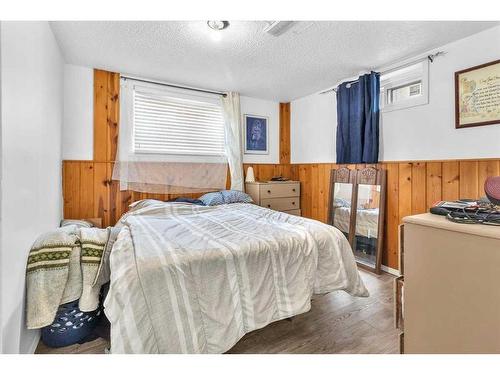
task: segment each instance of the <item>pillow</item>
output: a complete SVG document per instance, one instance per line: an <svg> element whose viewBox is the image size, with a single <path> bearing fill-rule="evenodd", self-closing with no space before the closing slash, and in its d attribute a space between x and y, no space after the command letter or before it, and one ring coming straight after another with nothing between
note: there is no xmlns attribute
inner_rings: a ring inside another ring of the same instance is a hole
<svg viewBox="0 0 500 375"><path fill-rule="evenodd" d="M343 198L335 198L334 203L335 207L351 207L351 202Z"/></svg>
<svg viewBox="0 0 500 375"><path fill-rule="evenodd" d="M84 227L88 228L93 227L95 226L90 222L85 220L69 219L62 219L60 223L60 227L63 227L70 226L74 225L78 227Z"/></svg>
<svg viewBox="0 0 500 375"><path fill-rule="evenodd" d="M130 213L132 211L138 210L142 208L150 206L155 204L164 203L164 202L159 200L153 199L145 199L137 201L129 205L129 209Z"/></svg>
<svg viewBox="0 0 500 375"><path fill-rule="evenodd" d="M212 206L224 204L237 203L253 203L252 198L247 194L243 192L234 190L225 190L218 192L208 193L199 198L206 206Z"/></svg>
<svg viewBox="0 0 500 375"><path fill-rule="evenodd" d="M224 198L224 203L228 204L233 203L253 203L253 201L251 197L247 194L241 191L235 190L223 190L221 192Z"/></svg>
<svg viewBox="0 0 500 375"><path fill-rule="evenodd" d="M213 193L209 193L205 194L198 199L203 202L204 205L208 206L212 206L224 204L224 197L221 192L211 192Z"/></svg>
<svg viewBox="0 0 500 375"><path fill-rule="evenodd" d="M204 204L201 200L197 199L181 197L179 197L174 199L171 201L176 202L191 203L197 205L204 205Z"/></svg>

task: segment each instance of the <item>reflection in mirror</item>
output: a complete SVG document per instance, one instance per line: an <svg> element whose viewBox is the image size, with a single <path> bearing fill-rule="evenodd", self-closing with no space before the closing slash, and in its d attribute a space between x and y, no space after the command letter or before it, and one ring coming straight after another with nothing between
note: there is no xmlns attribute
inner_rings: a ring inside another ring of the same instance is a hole
<svg viewBox="0 0 500 375"><path fill-rule="evenodd" d="M355 234L353 250L357 261L371 267L375 267L377 261L379 213L380 209L381 185L358 184L358 188L356 210L356 219Z"/></svg>
<svg viewBox="0 0 500 375"><path fill-rule="evenodd" d="M333 225L337 228L349 239L350 220L351 214L351 207L352 197L353 183L347 183L335 182L334 185L333 198L332 207L331 207L333 215Z"/></svg>

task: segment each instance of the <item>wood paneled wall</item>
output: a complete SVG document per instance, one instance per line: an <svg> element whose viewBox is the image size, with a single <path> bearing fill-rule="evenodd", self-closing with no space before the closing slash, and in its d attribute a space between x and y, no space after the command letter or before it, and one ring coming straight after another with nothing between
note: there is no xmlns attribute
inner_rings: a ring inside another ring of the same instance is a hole
<svg viewBox="0 0 500 375"><path fill-rule="evenodd" d="M380 167L387 170L387 191L384 253L382 263L392 268L398 269L398 226L404 216L426 212L432 204L441 199L452 200L460 198L477 198L484 195L482 187L487 176L500 175L500 160L480 159L478 160L465 160L417 162L390 162L380 163ZM140 199L151 198L165 200L174 198L178 195L167 195L120 191L118 181L111 181L113 162L78 161L63 161L64 218L102 217L104 225L113 225L127 209L129 204ZM301 182L301 206L303 216L326 222L328 217L329 182L331 170L341 166L331 163L320 164L245 164L245 169L251 165L254 169L257 180L267 180L276 175L281 175ZM361 168L366 165L348 165L349 168ZM200 194L186 194L190 197L196 197Z"/></svg>
<svg viewBox="0 0 500 375"><path fill-rule="evenodd" d="M118 143L119 121L119 102L120 80L120 74L96 69L94 72L94 135L93 160L101 162L108 161L115 161Z"/></svg>
<svg viewBox="0 0 500 375"><path fill-rule="evenodd" d="M478 198L484 195L483 187L486 177L500 175L500 159L479 159L473 160L394 162L383 162L378 165L387 171L387 189L384 250L382 264L398 270L398 227L403 217L414 214L424 213L438 200L454 200L460 198ZM281 175L301 182L301 207L303 216L326 222L328 217L329 182L331 170L339 168L338 164L302 164L276 165L252 164L257 180L266 180L275 175ZM347 165L348 168L357 169L366 167L364 165Z"/></svg>
<svg viewBox="0 0 500 375"><path fill-rule="evenodd" d="M64 218L70 219L93 218L102 218L104 226L114 225L123 214L127 211L130 204L135 201L148 198L157 199L166 201L177 197L182 195L167 194L159 194L143 193L131 191L120 191L119 186L119 181L112 181L113 162L81 161L67 160L63 162L63 186ZM185 197L195 198L202 194L181 194Z"/></svg>
<svg viewBox="0 0 500 375"><path fill-rule="evenodd" d="M129 191L120 191L118 181L112 181L112 172L117 148L119 115L119 74L99 70L95 70L94 77L94 161L63 161L63 172L64 218L80 218L99 217L103 219L103 226L113 225L128 208L129 204L139 199L152 198L168 201L177 195L148 194ZM384 162L379 165L387 171L387 189L385 235L383 259L382 263L392 268L398 269L398 226L404 216L425 212L433 203L441 199L452 200L459 198L477 198L483 195L483 185L487 176L500 175L500 159L429 161L405 162ZM267 180L276 175L281 175L301 182L301 206L303 216L326 222L328 215L329 183L331 170L340 166L332 163L308 164L290 164L290 103L281 103L280 108L280 164L247 164L243 167L253 166L257 180ZM349 165L348 168L360 168L366 165ZM183 194L189 197L196 197L200 194Z"/></svg>
<svg viewBox="0 0 500 375"><path fill-rule="evenodd" d="M280 164L290 164L290 117L290 103L279 103L279 135L280 139L279 148L279 158Z"/></svg>

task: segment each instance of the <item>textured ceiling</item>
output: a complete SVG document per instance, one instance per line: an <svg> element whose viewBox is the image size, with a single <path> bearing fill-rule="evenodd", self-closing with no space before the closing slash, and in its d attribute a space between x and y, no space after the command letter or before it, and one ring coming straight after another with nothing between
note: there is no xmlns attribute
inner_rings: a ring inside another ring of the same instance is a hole
<svg viewBox="0 0 500 375"><path fill-rule="evenodd" d="M127 22L113 21L91 21L68 22L51 22L52 28L68 63L120 72L147 78L209 89L237 91L244 95L280 101L289 101L328 88L342 79L355 75L360 71L385 65L409 56L423 52L494 26L494 22L473 22L417 21L411 22L359 21L300 22L278 38L262 32L266 21L230 21L230 28L220 32L211 31L204 21ZM219 35L220 40L214 40Z"/></svg>

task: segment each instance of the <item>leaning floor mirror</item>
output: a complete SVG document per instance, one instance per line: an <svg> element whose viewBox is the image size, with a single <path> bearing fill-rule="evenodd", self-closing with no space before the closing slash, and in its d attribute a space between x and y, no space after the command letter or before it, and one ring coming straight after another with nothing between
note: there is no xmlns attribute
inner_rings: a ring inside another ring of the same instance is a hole
<svg viewBox="0 0 500 375"><path fill-rule="evenodd" d="M385 170L369 167L357 170L353 170L343 167L332 171L331 178L329 210L329 224L334 226L342 232L349 241L358 265L380 274L384 230L383 226L384 222L386 189L386 174Z"/></svg>

